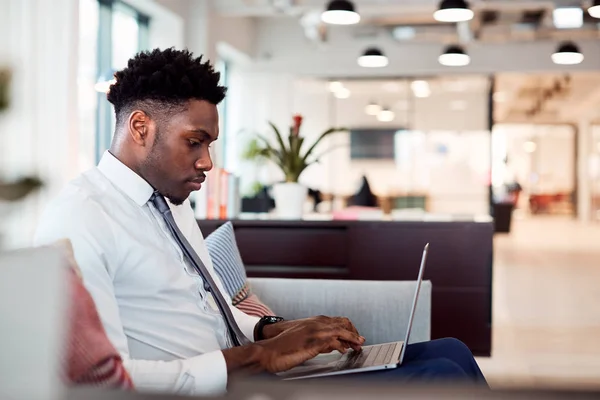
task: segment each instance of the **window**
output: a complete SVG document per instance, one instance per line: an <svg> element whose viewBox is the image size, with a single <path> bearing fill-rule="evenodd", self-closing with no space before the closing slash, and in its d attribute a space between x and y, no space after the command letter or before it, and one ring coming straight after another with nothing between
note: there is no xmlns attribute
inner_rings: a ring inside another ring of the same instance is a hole
<svg viewBox="0 0 600 400"><path fill-rule="evenodd" d="M148 49L149 43L149 18L124 2L117 0L97 0L98 12L97 50L96 55L97 60L96 71L99 79L107 79L117 70L124 68L128 60L139 51ZM115 122L113 107L106 99L105 93L99 92L97 96L95 157L97 163L105 150L109 148L112 138ZM84 3L89 3L93 0L80 0Z"/></svg>

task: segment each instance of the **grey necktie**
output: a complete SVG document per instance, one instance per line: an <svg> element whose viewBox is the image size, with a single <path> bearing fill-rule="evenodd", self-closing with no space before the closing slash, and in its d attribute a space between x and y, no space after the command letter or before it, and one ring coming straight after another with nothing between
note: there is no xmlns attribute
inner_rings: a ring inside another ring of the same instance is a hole
<svg viewBox="0 0 600 400"><path fill-rule="evenodd" d="M204 286L205 290L211 293L226 323L228 330L235 346L250 344L250 340L243 334L236 321L227 302L219 290L211 275L195 251L177 226L171 211L164 197L159 192L155 191L150 200L154 205L163 217L173 237L190 263L192 264L204 282Z"/></svg>

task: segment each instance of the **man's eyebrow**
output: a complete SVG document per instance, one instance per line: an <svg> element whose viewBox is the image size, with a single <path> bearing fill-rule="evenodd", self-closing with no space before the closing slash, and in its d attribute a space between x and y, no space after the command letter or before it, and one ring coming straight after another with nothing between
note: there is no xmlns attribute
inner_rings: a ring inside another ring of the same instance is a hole
<svg viewBox="0 0 600 400"><path fill-rule="evenodd" d="M193 129L195 128L193 128L188 130L190 132L195 133L199 135L205 137L203 138L209 139L214 141L215 140L206 130L202 128Z"/></svg>

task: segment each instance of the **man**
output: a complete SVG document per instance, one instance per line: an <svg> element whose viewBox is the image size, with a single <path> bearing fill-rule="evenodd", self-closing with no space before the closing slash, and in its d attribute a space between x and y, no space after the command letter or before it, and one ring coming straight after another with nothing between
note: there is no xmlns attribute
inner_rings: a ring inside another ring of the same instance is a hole
<svg viewBox="0 0 600 400"><path fill-rule="evenodd" d="M216 106L225 96L226 89L219 85L219 76L208 63L186 51L166 50L138 54L118 73L108 95L116 114L116 128L111 150L105 153L98 166L71 182L48 208L40 223L36 237L39 244L65 237L70 239L86 285L95 302L107 334L121 355L137 389L168 391L190 394L211 394L223 392L231 375L238 373L275 373L287 370L322 353L360 348L364 341L350 321L344 318L315 317L303 320L272 323L249 316L231 306L230 299L223 300L221 284L213 271L211 261L187 198L192 191L199 190L212 164L208 148L218 137L218 115ZM457 340L442 340L408 346L403 367L367 376L372 379L445 378L485 382L469 350Z"/></svg>

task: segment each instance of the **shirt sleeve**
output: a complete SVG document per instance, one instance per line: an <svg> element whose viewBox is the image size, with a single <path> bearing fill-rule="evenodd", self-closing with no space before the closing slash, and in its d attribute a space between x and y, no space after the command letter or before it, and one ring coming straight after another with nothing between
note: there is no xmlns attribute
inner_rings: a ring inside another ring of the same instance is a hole
<svg viewBox="0 0 600 400"><path fill-rule="evenodd" d="M255 341L254 334L254 330L257 323L259 322L260 318L248 315L243 312L236 307L230 306L235 319L245 336L253 342Z"/></svg>
<svg viewBox="0 0 600 400"><path fill-rule="evenodd" d="M120 354L136 389L205 396L222 394L226 390L228 375L225 361L222 351L217 351L182 360L166 361L143 360L130 358L127 338L124 332L114 291L113 280L115 266L110 264L111 257L103 249L114 248L114 236L110 233L112 229L100 210L87 205L72 207L64 203L60 208L44 215L38 227L34 241L36 245L47 244L63 238L68 238L72 242L76 261L79 267L86 287L93 299L107 335L110 341Z"/></svg>

